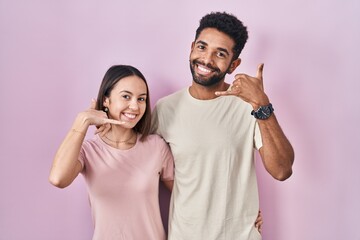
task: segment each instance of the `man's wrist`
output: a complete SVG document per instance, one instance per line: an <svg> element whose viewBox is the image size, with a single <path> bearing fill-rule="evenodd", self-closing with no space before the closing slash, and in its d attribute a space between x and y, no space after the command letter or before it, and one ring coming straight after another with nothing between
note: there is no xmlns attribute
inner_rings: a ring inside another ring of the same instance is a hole
<svg viewBox="0 0 360 240"><path fill-rule="evenodd" d="M268 97L265 93L261 94L259 92L258 98L254 101L250 102L254 110L257 110L258 109L262 106L266 106L270 104L270 101Z"/></svg>
<svg viewBox="0 0 360 240"><path fill-rule="evenodd" d="M270 104L260 106L257 108L251 111L251 115L252 115L257 119L261 120L265 120L269 118L272 114L274 110L274 109L271 103L268 103Z"/></svg>

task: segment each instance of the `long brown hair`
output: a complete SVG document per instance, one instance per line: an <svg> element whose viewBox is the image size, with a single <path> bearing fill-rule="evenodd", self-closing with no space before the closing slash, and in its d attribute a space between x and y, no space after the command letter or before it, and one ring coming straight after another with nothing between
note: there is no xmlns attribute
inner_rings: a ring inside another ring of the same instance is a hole
<svg viewBox="0 0 360 240"><path fill-rule="evenodd" d="M145 113L133 129L142 135L140 139L142 141L146 139L149 134L151 125L151 112L149 90L148 85L146 80L143 74L136 68L132 66L126 65L115 65L110 67L105 74L99 89L96 105L96 110L105 110L104 103L106 97L110 97L110 94L117 82L126 77L131 76L136 76L142 79L145 83L147 92Z"/></svg>

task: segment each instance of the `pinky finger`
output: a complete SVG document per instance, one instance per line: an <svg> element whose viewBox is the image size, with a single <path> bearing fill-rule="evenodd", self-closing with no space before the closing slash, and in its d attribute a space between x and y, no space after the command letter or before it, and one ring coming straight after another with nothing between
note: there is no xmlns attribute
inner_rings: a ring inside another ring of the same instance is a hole
<svg viewBox="0 0 360 240"><path fill-rule="evenodd" d="M215 92L215 95L220 96L225 96L232 95L234 94L230 91L219 91Z"/></svg>
<svg viewBox="0 0 360 240"><path fill-rule="evenodd" d="M95 135L101 133L99 134L103 136L103 134L102 134L106 128L106 124L102 124L104 125L97 126L95 133Z"/></svg>

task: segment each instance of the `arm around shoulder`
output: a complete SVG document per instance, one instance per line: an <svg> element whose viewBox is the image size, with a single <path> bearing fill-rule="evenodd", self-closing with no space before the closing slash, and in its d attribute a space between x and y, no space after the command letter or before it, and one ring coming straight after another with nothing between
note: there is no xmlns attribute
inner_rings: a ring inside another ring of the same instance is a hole
<svg viewBox="0 0 360 240"><path fill-rule="evenodd" d="M163 181L163 183L167 189L171 192L172 192L174 181L175 180L165 180L167 181Z"/></svg>

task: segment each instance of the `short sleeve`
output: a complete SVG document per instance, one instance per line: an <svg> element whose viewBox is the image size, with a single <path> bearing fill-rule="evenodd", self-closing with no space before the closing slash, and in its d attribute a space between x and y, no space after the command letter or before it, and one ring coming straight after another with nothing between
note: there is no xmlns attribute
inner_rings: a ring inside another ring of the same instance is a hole
<svg viewBox="0 0 360 240"><path fill-rule="evenodd" d="M83 172L85 168L84 169L85 161L85 155L84 144L82 144L82 146L80 150L79 156L78 157L78 161L81 163L83 171L82 169Z"/></svg>
<svg viewBox="0 0 360 240"><path fill-rule="evenodd" d="M159 132L158 125L159 127L159 119L158 117L157 104L152 112L151 127L151 128L150 132L154 134L156 134L160 135Z"/></svg>
<svg viewBox="0 0 360 240"><path fill-rule="evenodd" d="M262 145L262 139L260 130L257 120L255 124L254 135L254 147L258 150L262 147L263 143Z"/></svg>
<svg viewBox="0 0 360 240"><path fill-rule="evenodd" d="M174 179L174 161L173 156L170 149L169 145L161 138L162 150L163 148L162 155L163 161L162 163L161 180L165 181L169 181Z"/></svg>

